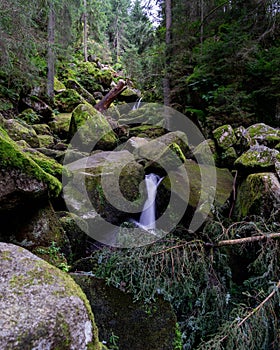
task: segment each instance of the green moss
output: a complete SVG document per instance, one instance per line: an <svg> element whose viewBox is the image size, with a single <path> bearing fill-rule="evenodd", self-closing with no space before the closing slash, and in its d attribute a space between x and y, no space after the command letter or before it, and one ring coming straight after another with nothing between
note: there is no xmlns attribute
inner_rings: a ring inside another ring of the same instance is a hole
<svg viewBox="0 0 280 350"><path fill-rule="evenodd" d="M32 109L30 108L25 110L24 110L17 118L26 122L27 123L32 125L33 124L40 122L40 118L36 112Z"/></svg>
<svg viewBox="0 0 280 350"><path fill-rule="evenodd" d="M60 111L63 112L72 112L76 106L77 107L80 104L85 102L84 98L78 94L78 92L73 89L68 89L58 93L55 97L55 103Z"/></svg>
<svg viewBox="0 0 280 350"><path fill-rule="evenodd" d="M250 149L246 152L241 155L235 162L234 165L238 167L249 168L268 168L273 166L275 162L276 152L273 150L267 147L263 146L255 146Z"/></svg>
<svg viewBox="0 0 280 350"><path fill-rule="evenodd" d="M0 127L0 165L5 167L9 167L16 168L21 170L25 173L47 184L50 192L51 196L57 197L62 189L62 185L56 178L51 175L47 173L35 162L27 155L22 152L17 144L12 140L9 137L4 129Z"/></svg>
<svg viewBox="0 0 280 350"><path fill-rule="evenodd" d="M213 131L213 135L219 147L225 150L234 145L237 141L234 131L230 125L224 125L218 128Z"/></svg>
<svg viewBox="0 0 280 350"><path fill-rule="evenodd" d="M66 88L64 84L61 81L60 82L56 76L54 79L54 89L56 92L64 90L66 90Z"/></svg>

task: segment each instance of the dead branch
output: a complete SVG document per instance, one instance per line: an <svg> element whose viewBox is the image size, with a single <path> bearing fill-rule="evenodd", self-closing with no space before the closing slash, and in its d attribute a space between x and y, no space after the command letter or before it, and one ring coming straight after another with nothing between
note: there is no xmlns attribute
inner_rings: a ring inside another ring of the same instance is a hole
<svg viewBox="0 0 280 350"><path fill-rule="evenodd" d="M94 108L102 113L103 112L108 109L110 105L117 97L119 95L127 88L126 82L124 80L120 79L118 82L118 84L111 89L102 99L102 100L95 105Z"/></svg>

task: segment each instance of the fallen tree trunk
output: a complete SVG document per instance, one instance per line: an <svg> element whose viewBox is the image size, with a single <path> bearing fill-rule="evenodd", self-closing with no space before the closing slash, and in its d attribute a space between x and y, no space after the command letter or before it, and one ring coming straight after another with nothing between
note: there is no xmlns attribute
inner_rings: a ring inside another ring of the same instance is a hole
<svg viewBox="0 0 280 350"><path fill-rule="evenodd" d="M97 103L94 107L95 109L102 113L103 112L108 109L110 105L117 97L119 95L127 88L126 82L124 80L120 79L117 85L110 90L102 99L101 101Z"/></svg>

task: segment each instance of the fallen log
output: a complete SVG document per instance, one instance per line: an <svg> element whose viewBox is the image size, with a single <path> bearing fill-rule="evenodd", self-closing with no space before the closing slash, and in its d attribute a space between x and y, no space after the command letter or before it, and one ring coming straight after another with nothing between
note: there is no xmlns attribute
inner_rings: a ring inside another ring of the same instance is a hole
<svg viewBox="0 0 280 350"><path fill-rule="evenodd" d="M116 86L115 86L103 97L101 101L97 103L94 107L95 109L102 113L103 112L108 109L110 105L117 97L119 95L127 88L126 82L124 80L120 79L117 84Z"/></svg>

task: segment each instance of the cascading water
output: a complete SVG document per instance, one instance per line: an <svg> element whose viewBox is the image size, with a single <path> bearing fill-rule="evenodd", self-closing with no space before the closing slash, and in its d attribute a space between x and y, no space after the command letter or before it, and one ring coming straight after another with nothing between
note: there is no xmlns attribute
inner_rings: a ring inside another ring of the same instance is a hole
<svg viewBox="0 0 280 350"><path fill-rule="evenodd" d="M140 108L141 103L142 99L142 97L138 99L137 100L133 106L132 110L136 110Z"/></svg>
<svg viewBox="0 0 280 350"><path fill-rule="evenodd" d="M152 173L145 176L145 181L147 193L148 198L147 199L144 204L142 212L140 217L139 222L133 221L137 226L144 229L145 230L150 230L154 231L156 228L156 205L155 201L157 192L157 189L162 179L157 175L153 173Z"/></svg>

